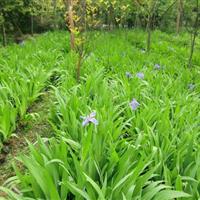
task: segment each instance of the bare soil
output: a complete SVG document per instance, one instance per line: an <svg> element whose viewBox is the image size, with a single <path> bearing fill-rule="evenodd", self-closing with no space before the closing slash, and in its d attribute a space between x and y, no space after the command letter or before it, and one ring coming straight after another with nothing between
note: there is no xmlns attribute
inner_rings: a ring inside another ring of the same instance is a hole
<svg viewBox="0 0 200 200"><path fill-rule="evenodd" d="M46 92L37 102L35 102L29 110L29 114L37 113L37 115L36 119L32 119L25 123L25 126L23 122L17 129L16 132L12 138L4 144L4 146L0 154L0 186L2 186L5 181L10 177L14 176L15 175L14 171L12 167L12 164L14 161L19 168L23 168L23 165L16 160L16 157L28 153L28 147L27 140L33 143L37 140L37 136L39 135L43 137L49 137L51 134L51 128L48 122L48 115L51 102L51 96L50 92ZM0 193L0 197L5 195L2 194L4 193Z"/></svg>

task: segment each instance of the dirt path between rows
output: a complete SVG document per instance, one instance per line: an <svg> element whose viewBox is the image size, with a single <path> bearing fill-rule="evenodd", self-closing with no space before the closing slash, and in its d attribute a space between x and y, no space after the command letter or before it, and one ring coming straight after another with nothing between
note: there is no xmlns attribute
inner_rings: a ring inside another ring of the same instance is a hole
<svg viewBox="0 0 200 200"><path fill-rule="evenodd" d="M51 128L48 122L48 115L51 103L51 96L50 92L46 92L37 100L29 110L29 113L37 113L36 120L32 119L28 121L25 127L21 126L16 130L16 136L14 136L5 144L3 149L1 153L0 154L0 186L2 186L5 181L10 177L14 176L14 172L12 167L12 163L17 160L15 158L23 154L27 154L28 152L28 146L26 140L28 140L32 143L34 143L37 139L37 135L39 135L45 137L49 137L51 134ZM16 162L17 166L21 167L20 163ZM0 196L2 195L0 192Z"/></svg>

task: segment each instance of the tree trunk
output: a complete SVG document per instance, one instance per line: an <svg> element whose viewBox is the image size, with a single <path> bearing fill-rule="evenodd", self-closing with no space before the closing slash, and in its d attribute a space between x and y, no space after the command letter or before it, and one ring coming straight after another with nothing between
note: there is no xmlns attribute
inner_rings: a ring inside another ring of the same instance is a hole
<svg viewBox="0 0 200 200"><path fill-rule="evenodd" d="M2 29L3 43L4 48L7 44L6 32L4 24L2 24Z"/></svg>
<svg viewBox="0 0 200 200"><path fill-rule="evenodd" d="M114 14L112 5L110 5L109 10L109 30L112 30L113 28L114 23L113 25L113 23L114 19L113 21L114 17Z"/></svg>
<svg viewBox="0 0 200 200"><path fill-rule="evenodd" d="M69 24L70 36L70 46L73 51L75 48L75 36L74 31L75 25L74 27L73 12L73 0L67 0L68 10L68 17L65 19L68 19Z"/></svg>
<svg viewBox="0 0 200 200"><path fill-rule="evenodd" d="M139 14L137 12L135 22L135 27L137 28L141 28L142 26L142 24L141 19Z"/></svg>
<svg viewBox="0 0 200 200"><path fill-rule="evenodd" d="M54 13L54 17L53 22L54 20L53 24L54 22L53 26L55 30L57 27L56 18L57 20L57 11L56 13L57 5L57 0L52 0L53 11Z"/></svg>
<svg viewBox="0 0 200 200"><path fill-rule="evenodd" d="M83 27L83 31L86 31L87 27L86 20L86 0L81 0L81 8L82 6L81 12L82 10L81 15L81 26Z"/></svg>
<svg viewBox="0 0 200 200"><path fill-rule="evenodd" d="M165 11L161 14L160 19L160 25L165 18L163 17L171 10L178 0L175 0Z"/></svg>
<svg viewBox="0 0 200 200"><path fill-rule="evenodd" d="M78 84L80 81L80 75L82 63L84 55L85 54L81 53L80 52L77 64L77 78L76 76L77 79Z"/></svg>
<svg viewBox="0 0 200 200"><path fill-rule="evenodd" d="M176 29L176 33L179 34L182 23L183 8L183 0L179 0L177 1L178 3L177 16Z"/></svg>
<svg viewBox="0 0 200 200"><path fill-rule="evenodd" d="M199 16L199 2L200 1L196 0L196 6L197 10L196 13L196 17L195 22L193 27L194 29L191 42L190 57L189 55L188 65L189 69L192 65L192 60L194 51L196 38L198 34L198 30Z"/></svg>
<svg viewBox="0 0 200 200"><path fill-rule="evenodd" d="M150 14L149 13L147 24L147 52L151 51L150 50L151 42L151 22L152 18Z"/></svg>
<svg viewBox="0 0 200 200"><path fill-rule="evenodd" d="M34 26L33 15L31 15L31 36L35 35L34 34Z"/></svg>
<svg viewBox="0 0 200 200"><path fill-rule="evenodd" d="M196 32L192 35L191 44L190 54L188 62L188 67L190 68L192 65L192 60L194 51L196 38L197 34L197 31L194 31Z"/></svg>

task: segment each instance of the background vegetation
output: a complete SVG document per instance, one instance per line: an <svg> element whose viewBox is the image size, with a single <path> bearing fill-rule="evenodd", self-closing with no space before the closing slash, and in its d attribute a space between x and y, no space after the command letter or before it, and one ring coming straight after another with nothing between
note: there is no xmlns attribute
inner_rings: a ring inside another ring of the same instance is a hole
<svg viewBox="0 0 200 200"><path fill-rule="evenodd" d="M98 23L92 28L102 28L103 25L110 29L118 27L141 28L146 28L149 21L152 29L158 28L165 31L178 33L181 29L185 30L192 27L196 13L198 9L197 0L124 0L94 0L96 1L88 0L44 0L1 0L0 5L0 24L1 26L7 34L18 34L17 36L27 33L31 34L49 30L65 28L64 19L68 6L72 1L75 6L77 4L76 12L80 15L85 15L86 21L86 26L88 26L94 18L98 19Z"/></svg>
<svg viewBox="0 0 200 200"><path fill-rule="evenodd" d="M0 55L0 164L5 161L1 159L7 150L7 143L20 137L19 131L25 132L32 127L29 125L44 117L49 126L43 136L35 134L35 143L28 141L28 152L11 159L13 174L8 177L0 187L0 199L19 200L67 200L161 200L200 200L200 147L199 143L200 129L200 85L199 81L200 73L200 40L198 36L199 26L199 0L123 0L69 0L65 1L57 0L0 0L0 24L2 29ZM40 102L47 105L41 107L45 111L33 113L32 108ZM44 102L40 99L48 93L49 100Z"/></svg>

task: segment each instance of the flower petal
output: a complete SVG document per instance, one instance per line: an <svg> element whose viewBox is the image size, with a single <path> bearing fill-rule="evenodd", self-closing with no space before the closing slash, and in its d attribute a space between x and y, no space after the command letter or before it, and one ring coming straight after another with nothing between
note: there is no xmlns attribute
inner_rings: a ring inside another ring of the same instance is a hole
<svg viewBox="0 0 200 200"><path fill-rule="evenodd" d="M138 78L143 79L144 79L144 73L140 72L139 71L136 75Z"/></svg>
<svg viewBox="0 0 200 200"><path fill-rule="evenodd" d="M96 125L100 124L97 122L99 121L94 118L91 118L89 121Z"/></svg>
<svg viewBox="0 0 200 200"><path fill-rule="evenodd" d="M82 125L83 127L87 125L90 121L87 117L82 123Z"/></svg>
<svg viewBox="0 0 200 200"><path fill-rule="evenodd" d="M133 99L130 103L130 105L133 111L134 110L135 111L140 105L138 101L137 103L137 100L133 98Z"/></svg>
<svg viewBox="0 0 200 200"><path fill-rule="evenodd" d="M95 111L91 113L90 113L89 117L92 118L96 116L96 111Z"/></svg>

